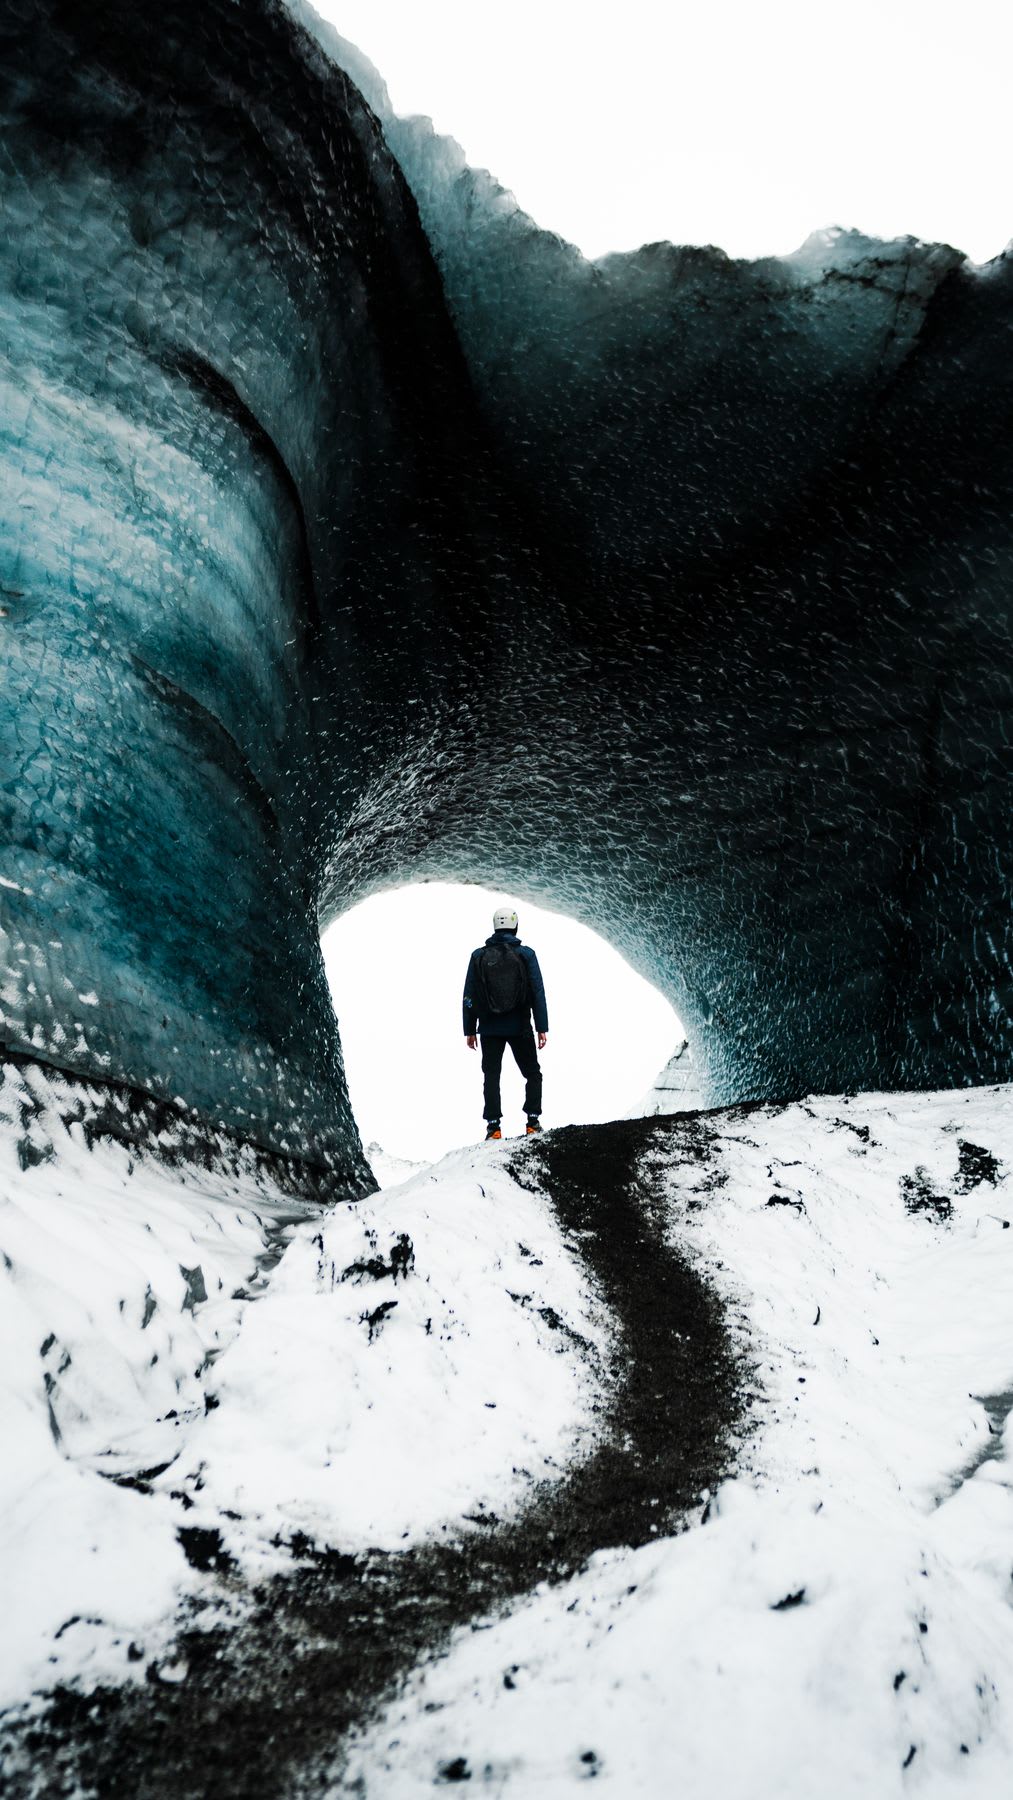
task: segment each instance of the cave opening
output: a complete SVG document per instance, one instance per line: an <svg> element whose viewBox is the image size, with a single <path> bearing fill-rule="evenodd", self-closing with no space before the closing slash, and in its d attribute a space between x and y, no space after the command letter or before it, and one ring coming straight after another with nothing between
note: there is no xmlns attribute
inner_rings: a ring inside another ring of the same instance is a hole
<svg viewBox="0 0 1013 1800"><path fill-rule="evenodd" d="M491 932L494 907L505 902L517 906L520 939L536 949L546 986L550 1032L540 1059L545 1083L544 1126L603 1122L651 1107L654 1084L687 1037L671 1003L596 932L568 916L477 885L434 880L387 889L358 903L327 928L321 940L325 966L339 1025L351 1104L365 1147L381 1181L398 1178L392 1161L426 1162L483 1138L480 1058L465 1047L460 1003L469 954ZM508 1054L503 1071L504 1136L523 1130L523 1083Z"/></svg>

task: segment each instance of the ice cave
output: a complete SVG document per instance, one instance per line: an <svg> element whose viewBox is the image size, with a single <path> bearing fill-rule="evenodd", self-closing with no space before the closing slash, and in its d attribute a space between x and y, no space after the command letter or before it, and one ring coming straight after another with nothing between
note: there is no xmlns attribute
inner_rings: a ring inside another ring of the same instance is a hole
<svg viewBox="0 0 1013 1800"><path fill-rule="evenodd" d="M6 1046L67 1070L114 1079L185 1104L265 1148L331 1164L346 1186L363 1179L318 948L320 927L352 900L412 873L474 879L566 904L661 986L684 1020L713 1103L869 1086L941 1087L1010 1076L1009 600L1007 259L972 270L949 248L823 234L789 260L749 263L665 244L589 266L418 129L391 132L308 30L277 4L168 5L153 24L130 8L8 4L4 27L5 258L4 557Z"/></svg>
<svg viewBox="0 0 1013 1800"><path fill-rule="evenodd" d="M194 1704L172 1754L213 1742L214 1781L189 1772L180 1795L415 1794L435 1782L507 1783L517 1743L551 1742L565 1711L521 1693L526 1650L510 1617L385 1714L383 1756L335 1764L302 1702L329 1690L327 1585L407 1580L412 1595L447 1593L446 1631L468 1624L444 1521L457 1521L489 1607L525 1591L550 1644L564 1644L570 1586L599 1637L646 1567L648 1661L694 1593L764 1669L818 1617L833 1623L791 1669L850 1636L848 1607L817 1611L842 1560L866 1569L867 1674L890 1721L849 1745L845 1793L901 1794L901 1771L981 1753L985 1796L1013 1729L994 1694L1013 1681L997 1507L1010 1391L1006 1084L1013 1080L1010 760L1013 723L1013 256L977 266L946 245L820 230L793 256L748 262L664 243L589 264L422 122L395 117L376 74L299 0L168 0L154 11L118 0L5 0L0 13L2 213L0 1014L9 1347L31 1475L4 1517L24 1520L47 1483L67 1553L24 1549L23 1629L0 1660L0 1708L66 1674L64 1724L101 1771L76 1788L70 1749L32 1765L33 1712L12 1737L17 1793L165 1796L154 1777L98 1753L122 1706ZM710 1113L600 1127L593 1165L620 1190L645 1142L674 1145L677 1227L717 1284L702 1301L661 1229L661 1160L642 1164L642 1214L599 1196L565 1133L524 1167L553 1170L560 1236L529 1178L459 1159L382 1209L349 1105L319 939L329 923L370 894L420 879L482 883L561 910L604 936L673 1003ZM552 1509L516 1553L481 1560L518 1497L579 1462L622 1387L619 1367L699 1406L702 1436L672 1422L679 1474L665 1475L637 1404L582 1492L586 1529L554 1575ZM225 1627L171 1638L174 1608L236 1593L249 1581L243 1638L268 1690L280 1631L287 1686L240 1779L211 1700ZM636 1764L616 1795L737 1795L733 1737L714 1731L709 1761ZM768 1394L776 1400L780 1511L766 1539L732 1467ZM517 1775L522 1800L617 1767L605 1720L585 1709L554 1775ZM814 1702L795 1777L779 1764L753 1799L811 1794L828 1713ZM446 1734L484 1680L499 1736L484 1762ZM916 1474L862 1488L859 1419L888 1461L903 1440ZM672 1307L666 1349L637 1297L661 1270ZM465 1477L436 1391L464 1406L475 1449ZM377 1481L335 1500L335 1445ZM964 1643L965 1586L988 1612L987 1649ZM695 1330L713 1376L712 1415L685 1352ZM442 1225L466 1195L486 1223L458 1239ZM466 1316L476 1359L463 1374L447 1345ZM854 1209L881 1234L882 1258L855 1248ZM602 1309L633 1321L611 1363ZM726 1544L729 1561L689 1563L697 1542ZM318 1407L303 1372L338 1369ZM256 1758L276 1755L277 1786L258 1785ZM790 1435L822 1392L822 1425ZM816 1481L838 1484L817 1527ZM376 1373L393 1357L401 1401ZM918 1356L938 1386L911 1389ZM753 1592L755 1636L735 1622Z"/></svg>

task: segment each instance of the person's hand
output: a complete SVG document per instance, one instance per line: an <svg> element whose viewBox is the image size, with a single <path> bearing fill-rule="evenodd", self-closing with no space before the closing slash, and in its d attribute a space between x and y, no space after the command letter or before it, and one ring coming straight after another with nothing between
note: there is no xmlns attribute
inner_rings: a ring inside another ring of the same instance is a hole
<svg viewBox="0 0 1013 1800"><path fill-rule="evenodd" d="M547 1042L547 1032L539 1031L537 1034L537 1045L539 1050L544 1049Z"/></svg>
<svg viewBox="0 0 1013 1800"><path fill-rule="evenodd" d="M473 1051L477 1048L477 1035L468 1035L466 1038L466 1043L468 1048Z"/></svg>

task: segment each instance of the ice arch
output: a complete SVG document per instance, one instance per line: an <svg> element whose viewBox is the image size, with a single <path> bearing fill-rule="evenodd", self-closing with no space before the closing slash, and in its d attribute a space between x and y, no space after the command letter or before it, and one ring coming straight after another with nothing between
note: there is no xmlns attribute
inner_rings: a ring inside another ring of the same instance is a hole
<svg viewBox="0 0 1013 1800"><path fill-rule="evenodd" d="M2 1039L7 1048L174 1097L266 1146L325 1163L354 1185L362 1172L318 946L320 924L372 889L424 875L477 880L559 904L607 936L674 1000L715 1101L857 1085L936 1085L1010 1078L1010 934L1011 260L973 270L950 248L823 234L792 258L747 264L663 245L589 267L421 129L388 121L276 0L171 0L152 17L125 3L11 0L0 28L4 160L2 626Z"/></svg>

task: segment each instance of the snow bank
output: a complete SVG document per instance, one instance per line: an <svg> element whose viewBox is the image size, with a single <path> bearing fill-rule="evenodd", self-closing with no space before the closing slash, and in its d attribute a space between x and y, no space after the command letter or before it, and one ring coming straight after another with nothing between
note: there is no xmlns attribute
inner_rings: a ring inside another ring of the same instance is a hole
<svg viewBox="0 0 1013 1800"><path fill-rule="evenodd" d="M189 1172L187 1178L108 1140L89 1148L87 1088L33 1068L5 1068L0 1087L0 1507L3 1547L4 1630L0 1637L0 1706L56 1677L124 1678L138 1659L136 1645L166 1642L176 1604L193 1582L177 1538L179 1504L119 1484L174 1459L191 1420L204 1414L206 1370L237 1328L242 1305L235 1292L269 1252L269 1236L296 1208L253 1174Z"/></svg>
<svg viewBox="0 0 1013 1800"><path fill-rule="evenodd" d="M670 1186L672 1231L726 1293L754 1367L755 1430L738 1476L712 1496L701 1521L680 1536L635 1552L604 1552L572 1583L537 1594L504 1621L458 1635L447 1657L426 1667L355 1749L345 1790L389 1800L418 1795L442 1780L539 1797L561 1795L592 1775L617 1795L706 1800L811 1800L811 1795L995 1795L1006 1790L1013 1737L1013 1462L1006 1420L1013 1396L1013 1094L1003 1088L930 1096L864 1097L674 1121L656 1139Z"/></svg>
<svg viewBox="0 0 1013 1800"><path fill-rule="evenodd" d="M1013 1393L1013 1089L865 1098L659 1119L643 1136L668 1190L671 1238L724 1293L748 1370L753 1423L737 1471L678 1536L595 1556L583 1574L457 1634L356 1741L331 1791L403 1800L454 1781L551 1800L591 1776L625 1800L811 1800L811 1796L994 1795L1005 1790L1013 1737L1013 1458L1007 1424ZM538 1482L588 1448L607 1331L546 1198L511 1181L502 1145L463 1150L358 1206L300 1211L256 1169L176 1172L113 1142L90 1143L54 1080L26 1070L0 1088L0 1353L5 1629L0 1645L2 1704L65 1680L175 1679L168 1655L181 1604L233 1591L187 1562L185 1532L213 1532L248 1578L287 1566L305 1538L340 1549L397 1549L509 1516ZM591 1347L580 1356L560 1321Z"/></svg>
<svg viewBox="0 0 1013 1800"><path fill-rule="evenodd" d="M587 1362L575 1353L569 1332L603 1345L579 1265L566 1249L545 1198L519 1189L505 1169L502 1145L457 1152L374 1200L331 1212L319 1225L301 1225L261 1300L215 1369L215 1409L195 1429L172 1479L193 1498L192 1522L219 1523L221 1513L240 1513L223 1526L227 1548L239 1559L271 1558L272 1540L302 1534L336 1547L397 1549L425 1534L503 1513L579 1453L590 1432L595 1390Z"/></svg>
<svg viewBox="0 0 1013 1800"><path fill-rule="evenodd" d="M156 1157L172 1149L171 1133L146 1156L89 1130L87 1088L33 1068L7 1069L0 1084L0 1511L4 1629L0 1637L0 1709L59 1681L118 1682L160 1669L184 1600L207 1592L212 1580L188 1563L180 1531L213 1529L250 1574L290 1561L284 1542L300 1532L326 1546L403 1545L425 1532L472 1527L463 1515L500 1514L580 1447L589 1428L593 1378L568 1339L541 1316L549 1306L586 1339L602 1341L583 1280L542 1199L519 1190L507 1176L501 1145L463 1153L365 1205L326 1210L291 1200L250 1157L230 1167L172 1169Z"/></svg>

